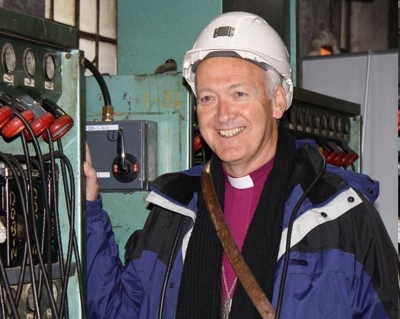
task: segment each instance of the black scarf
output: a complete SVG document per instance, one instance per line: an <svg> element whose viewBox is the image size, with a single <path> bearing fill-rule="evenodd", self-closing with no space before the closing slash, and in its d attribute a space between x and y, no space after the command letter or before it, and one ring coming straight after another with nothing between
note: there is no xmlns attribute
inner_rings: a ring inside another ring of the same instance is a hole
<svg viewBox="0 0 400 319"><path fill-rule="evenodd" d="M265 184L254 216L248 230L242 250L242 254L264 292L271 302L277 257L281 236L283 220L284 204L288 195L287 183L293 171L295 156L295 141L283 128L279 128L277 151L275 155L274 165ZM222 254L223 250L205 206L203 196L199 194L197 219L188 246L181 281L176 315L176 319L215 319L220 318L221 308L221 276ZM230 318L234 319L253 318L261 318L239 281L233 299ZM224 208L224 177L220 160L215 156L211 157L211 174L217 197L223 210Z"/></svg>

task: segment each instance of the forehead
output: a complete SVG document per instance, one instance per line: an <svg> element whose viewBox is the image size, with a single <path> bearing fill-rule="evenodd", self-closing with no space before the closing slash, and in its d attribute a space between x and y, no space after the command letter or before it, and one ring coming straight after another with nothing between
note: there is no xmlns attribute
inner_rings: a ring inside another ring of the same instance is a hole
<svg viewBox="0 0 400 319"><path fill-rule="evenodd" d="M262 81L262 84L265 84L266 78L266 71L254 64L243 59L231 57L214 57L203 60L198 66L196 72L196 77L195 79L196 85L208 85L211 81L220 82L234 81L245 82L257 82Z"/></svg>

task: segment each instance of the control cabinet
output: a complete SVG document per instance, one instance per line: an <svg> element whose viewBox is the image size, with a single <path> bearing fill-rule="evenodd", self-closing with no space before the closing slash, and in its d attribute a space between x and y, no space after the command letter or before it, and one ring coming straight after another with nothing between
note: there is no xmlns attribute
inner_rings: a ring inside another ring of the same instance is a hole
<svg viewBox="0 0 400 319"><path fill-rule="evenodd" d="M84 151L84 135L82 131L81 114L85 112L83 99L80 93L84 91L83 70L81 63L83 55L77 48L77 30L69 27L4 9L0 9L0 194L0 231L6 236L0 237L0 260L2 291L0 295L0 318L82 318L84 311L84 297L81 259L82 237L81 227L82 207L81 155Z"/></svg>

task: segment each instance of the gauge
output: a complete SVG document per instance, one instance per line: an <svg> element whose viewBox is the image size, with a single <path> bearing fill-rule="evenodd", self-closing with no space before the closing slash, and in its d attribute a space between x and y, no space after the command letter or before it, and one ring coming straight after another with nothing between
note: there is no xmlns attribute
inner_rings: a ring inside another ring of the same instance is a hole
<svg viewBox="0 0 400 319"><path fill-rule="evenodd" d="M55 64L55 60L52 54L46 54L44 58L44 73L46 77L49 81L52 81L54 79L55 75L56 66Z"/></svg>
<svg viewBox="0 0 400 319"><path fill-rule="evenodd" d="M28 50L25 50L23 59L25 71L28 76L32 76L35 74L36 66L36 59L34 53L31 49L26 49Z"/></svg>
<svg viewBox="0 0 400 319"><path fill-rule="evenodd" d="M6 72L11 72L15 69L16 65L16 55L13 47L11 44L7 44L3 47L2 54L2 62L4 69L5 67Z"/></svg>

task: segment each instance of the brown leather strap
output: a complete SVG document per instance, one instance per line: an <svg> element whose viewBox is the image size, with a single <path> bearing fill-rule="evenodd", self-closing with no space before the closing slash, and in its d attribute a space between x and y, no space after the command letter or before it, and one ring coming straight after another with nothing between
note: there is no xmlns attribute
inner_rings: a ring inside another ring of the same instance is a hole
<svg viewBox="0 0 400 319"><path fill-rule="evenodd" d="M210 163L208 162L204 168L201 181L203 194L206 206L224 250L240 282L256 308L263 319L273 319L275 316L275 311L257 281L252 272L246 263L235 242L225 221L225 219L215 194L215 190L212 181L210 171Z"/></svg>

